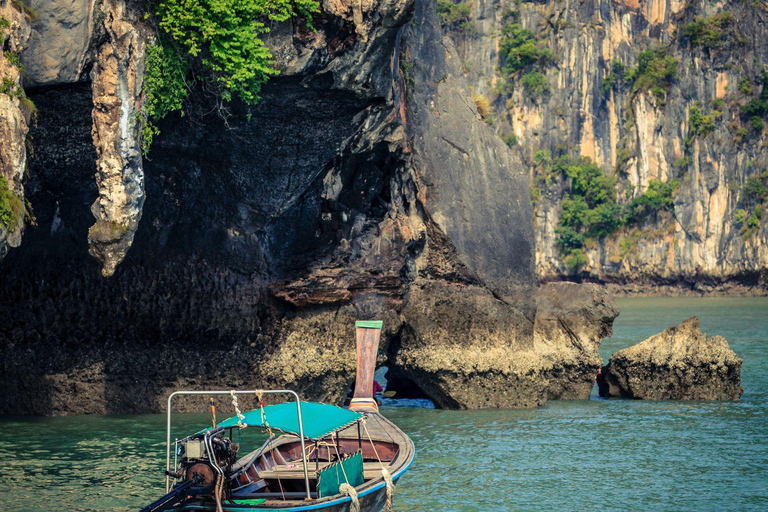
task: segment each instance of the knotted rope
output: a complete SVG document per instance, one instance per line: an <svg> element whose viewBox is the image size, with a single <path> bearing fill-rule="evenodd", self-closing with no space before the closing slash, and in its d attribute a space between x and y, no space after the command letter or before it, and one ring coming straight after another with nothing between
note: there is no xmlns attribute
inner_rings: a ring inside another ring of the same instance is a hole
<svg viewBox="0 0 768 512"><path fill-rule="evenodd" d="M350 484L346 483L342 483L339 488L339 491L344 494L350 496L351 500L350 512L360 512L360 506L357 491Z"/></svg>
<svg viewBox="0 0 768 512"><path fill-rule="evenodd" d="M383 467L382 474L384 479L386 483L386 495L387 497L385 505L385 512L391 512L393 508L392 506L393 502L393 497L395 485L394 484L391 475L387 469Z"/></svg>
<svg viewBox="0 0 768 512"><path fill-rule="evenodd" d="M230 392L232 399L232 403L234 407L238 420L238 425L239 429L247 428L245 427L247 426L244 422L245 418L240 409L239 410L238 400L236 395L235 390L231 390Z"/></svg>

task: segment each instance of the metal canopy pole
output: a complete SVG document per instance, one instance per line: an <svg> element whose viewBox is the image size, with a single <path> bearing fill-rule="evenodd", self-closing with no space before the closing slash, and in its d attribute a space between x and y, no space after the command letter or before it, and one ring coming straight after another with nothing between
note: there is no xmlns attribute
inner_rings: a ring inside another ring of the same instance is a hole
<svg viewBox="0 0 768 512"><path fill-rule="evenodd" d="M291 390L235 390L234 394L239 395L256 394L259 392L266 394L289 394L294 396L297 404L297 408L299 428L299 434L302 451L302 459L303 465L307 499L311 499L308 472L308 462L306 456L305 442L301 410L300 399L297 393ZM166 457L166 493L170 492L170 458L172 401L175 396L192 395L203 395L207 396L218 395L231 395L233 391L225 391L178 391L171 393L168 398L167 409L167 434Z"/></svg>

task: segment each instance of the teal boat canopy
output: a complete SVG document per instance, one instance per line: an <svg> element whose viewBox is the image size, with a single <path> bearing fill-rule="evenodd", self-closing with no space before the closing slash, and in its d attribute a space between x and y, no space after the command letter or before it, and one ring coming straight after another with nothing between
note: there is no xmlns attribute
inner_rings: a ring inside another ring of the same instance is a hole
<svg viewBox="0 0 768 512"><path fill-rule="evenodd" d="M301 412L304 432L304 436L309 439L316 440L346 427L357 421L364 415L332 405L309 402L301 402ZM249 427L270 428L299 436L299 427L297 406L295 402L288 402L274 405L264 406L263 411L266 422L262 422L262 409L256 409L243 413L244 418L242 422ZM238 417L234 416L219 423L218 427L230 428L238 426Z"/></svg>

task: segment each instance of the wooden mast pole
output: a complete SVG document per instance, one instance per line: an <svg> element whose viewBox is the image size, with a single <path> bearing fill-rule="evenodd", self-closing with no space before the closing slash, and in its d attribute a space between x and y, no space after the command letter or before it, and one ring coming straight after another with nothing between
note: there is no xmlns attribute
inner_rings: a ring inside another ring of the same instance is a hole
<svg viewBox="0 0 768 512"><path fill-rule="evenodd" d="M355 389L349 409L361 412L378 412L378 407L374 398L373 387L375 368L383 321L357 321L356 326L357 362Z"/></svg>

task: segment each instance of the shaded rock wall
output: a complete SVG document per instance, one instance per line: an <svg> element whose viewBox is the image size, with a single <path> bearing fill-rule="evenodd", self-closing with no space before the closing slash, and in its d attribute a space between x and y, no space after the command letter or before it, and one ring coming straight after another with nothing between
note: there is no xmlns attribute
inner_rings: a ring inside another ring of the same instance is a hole
<svg viewBox="0 0 768 512"><path fill-rule="evenodd" d="M626 229L585 249L587 263L578 269L568 268L557 245L561 206L569 183L560 176L544 189L535 211L536 273L541 280L583 278L604 282L637 283L642 291L658 285L679 284L698 292L726 291L731 284L748 293L766 293L765 269L768 265L768 224L764 220L746 237L736 213L741 208L749 213L760 203L743 192L746 181L768 171L767 129L754 130L740 114L740 108L759 93L758 75L768 64L768 9L764 2L711 2L652 0L640 2L601 0L550 2L476 1L466 3L471 8L470 29L457 27L451 33L459 48L466 75L475 93L488 97L493 107L494 128L501 137L516 136L517 147L534 181L542 170L534 161L537 151L588 157L618 177L617 198L624 204L646 191L650 179L681 179L672 214L650 221L636 229ZM536 68L544 74L549 92L537 94L521 85L522 72L511 81L501 75L499 46L504 27L518 22L554 53L555 62ZM613 60L619 60L628 69L637 65L639 51L664 47L678 62L677 77L663 100L619 80L607 88L603 82L613 71ZM681 26L725 11L733 13L733 24L724 29L722 42L711 47L692 44ZM712 132L702 136L692 135L688 109L699 101L704 115L718 109L711 106L717 98L724 102ZM738 87L745 78L754 87L747 93Z"/></svg>
<svg viewBox="0 0 768 512"><path fill-rule="evenodd" d="M22 246L0 263L0 383L10 391L0 401L0 413L150 412L162 409L167 392L184 387L292 387L308 398L340 402L354 376L354 319L382 318L385 324L381 359L446 407L533 406L555 397L584 397L584 383L595 375L593 352L617 311L596 289L563 294L561 307L578 313L581 306L567 306L569 296L595 313L587 320L569 319L573 334L556 334L551 311L536 317L532 214L527 178L520 161L479 118L451 42L442 36L433 1L384 1L362 6L354 2L326 2L312 32L301 22L278 25L268 38L283 72L264 87L260 104L251 110L235 104L228 120L212 114L210 100L196 92L185 118L170 116L143 167L145 196L132 245L110 279L100 276L100 265L86 254L95 246L89 205L105 199L103 169L109 141L127 144L113 167L126 176L126 159L134 147L124 131L110 129L126 108L134 108L141 64L124 58L141 55L137 24L122 25L119 2L105 2L99 23L111 30L125 29L125 38L100 38L91 87L69 83L35 90L41 118L34 134L39 147L27 184L39 219ZM125 181L118 180L106 199L124 197ZM113 93L126 85L133 94L125 101ZM561 293L552 287L543 300ZM88 140L93 124L96 146ZM101 129L110 133L102 145Z"/></svg>

